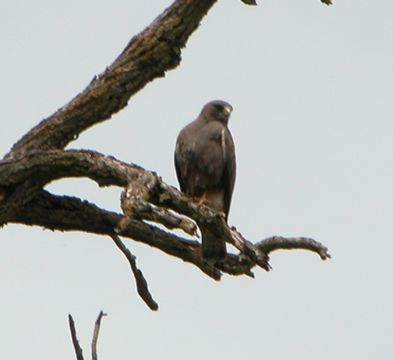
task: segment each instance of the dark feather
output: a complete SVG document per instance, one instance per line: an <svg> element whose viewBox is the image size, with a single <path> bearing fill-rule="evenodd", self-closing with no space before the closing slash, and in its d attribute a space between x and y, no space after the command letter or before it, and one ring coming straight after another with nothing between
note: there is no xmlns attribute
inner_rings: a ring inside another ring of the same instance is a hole
<svg viewBox="0 0 393 360"><path fill-rule="evenodd" d="M181 190L194 199L203 197L207 205L218 211L224 212L227 221L236 177L236 163L234 142L227 126L232 107L228 103L221 101L214 101L205 105L197 119L182 129L177 139L175 154L175 162L176 172ZM207 238L203 239L203 254L208 258L210 253L215 258L225 253L225 244L210 236Z"/></svg>

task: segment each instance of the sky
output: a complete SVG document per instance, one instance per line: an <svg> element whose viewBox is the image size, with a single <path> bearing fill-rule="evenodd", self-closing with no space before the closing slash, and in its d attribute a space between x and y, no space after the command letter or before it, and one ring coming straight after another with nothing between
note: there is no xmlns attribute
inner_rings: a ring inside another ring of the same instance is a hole
<svg viewBox="0 0 393 360"><path fill-rule="evenodd" d="M253 242L273 235L313 237L328 246L333 259L323 262L313 253L302 251L282 251L271 254L272 272L257 269L255 278L225 276L219 283L209 279L198 268L131 240L125 242L136 257L161 310L152 313L137 295L128 264L109 238L76 232L64 233L10 224L0 230L0 358L9 360L30 359L74 359L67 319L69 312L74 316L81 345L88 359L95 318L101 309L109 314L103 320L98 347L99 359L267 359L272 360L393 359L393 233L392 229L393 5L389 0L336 1L330 8L314 0L263 0L258 7L247 7L238 0L222 0L215 5L184 49L182 65L144 88L130 100L127 107L108 121L86 131L69 148L92 149L158 172L170 184L177 185L173 162L174 143L181 128L195 119L205 102L223 98L235 107L229 125L236 144L238 171L229 221ZM0 134L0 152L4 155L19 138L42 119L52 114L85 88L94 76L101 73L120 53L131 37L146 27L171 1L88 0L82 1L17 0L0 2L1 75L0 104L3 128ZM78 196L111 210L120 211L118 187L101 189L88 179L67 179L48 185L53 193Z"/></svg>

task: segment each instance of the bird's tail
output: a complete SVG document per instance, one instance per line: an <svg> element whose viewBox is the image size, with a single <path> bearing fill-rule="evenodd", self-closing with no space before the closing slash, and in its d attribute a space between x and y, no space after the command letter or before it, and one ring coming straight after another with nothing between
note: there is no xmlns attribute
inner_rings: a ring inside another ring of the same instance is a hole
<svg viewBox="0 0 393 360"><path fill-rule="evenodd" d="M216 261L223 260L226 256L227 252L226 250L226 246L225 242L209 233L202 233L202 255L205 260L210 261Z"/></svg>

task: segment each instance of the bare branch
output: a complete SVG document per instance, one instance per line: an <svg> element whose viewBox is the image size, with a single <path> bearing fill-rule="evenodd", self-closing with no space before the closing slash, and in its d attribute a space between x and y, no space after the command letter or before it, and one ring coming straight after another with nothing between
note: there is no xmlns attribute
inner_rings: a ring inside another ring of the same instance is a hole
<svg viewBox="0 0 393 360"><path fill-rule="evenodd" d="M138 35L133 37L121 54L102 74L94 78L84 91L78 95L74 99L51 116L40 123L15 144L11 152L7 154L7 159L12 157L35 150L62 149L70 142L78 137L81 132L96 124L108 119L114 114L126 106L129 98L154 79L164 76L166 71L173 69L179 65L181 60L181 50L202 19L217 0L177 0Z"/></svg>
<svg viewBox="0 0 393 360"><path fill-rule="evenodd" d="M153 247L159 249L167 254L181 259L186 262L194 264L207 275L216 280L220 279L221 275L218 269L204 262L200 254L200 244L195 241L189 240L167 232L138 220L130 219L126 222L124 216L113 212L102 209L93 204L74 197L64 196L57 196L44 191L30 203L20 210L15 218L10 219L10 222L32 225L41 226L48 229L63 231L79 231L105 235L117 235L118 228L123 224L121 232L121 236L126 237Z"/></svg>
<svg viewBox="0 0 393 360"><path fill-rule="evenodd" d="M194 203L185 195L162 181L158 176L135 165L122 162L112 157L108 157L93 151L78 151L74 150L64 151L55 150L46 152L40 152L18 159L13 159L0 163L0 181L11 187L16 183L33 177L42 184L63 177L86 176L101 185L127 186L122 196L122 206L125 216L105 211L79 199L54 197L44 192L16 214L8 218L8 221L30 223L60 230L78 230L110 235L116 234L116 228L120 235L149 244L195 265L207 274L217 280L220 278L220 270L232 274L245 274L252 276L251 269L255 264L269 271L268 257L265 249L273 249L265 246L256 246L246 239L234 228L229 228L222 215L205 206ZM199 244L163 231L147 224L142 220L155 221L171 229L178 228L190 234L195 234L196 229L193 222L187 218L193 219L198 225L202 232L207 231L232 244L240 250L241 257L228 259L229 263L212 265L205 262L201 256ZM281 242L281 246L287 246L286 242ZM19 168L19 172L14 171L15 166ZM107 226L109 217L111 226ZM246 262L244 257L250 258ZM171 213L169 209L177 214Z"/></svg>
<svg viewBox="0 0 393 360"><path fill-rule="evenodd" d="M120 238L116 235L112 235L111 237L117 246L125 256L129 262L132 271L136 281L137 291L140 296L149 308L154 311L158 310L158 305L152 297L149 291L147 282L142 273L137 267L136 262L136 258L122 242Z"/></svg>
<svg viewBox="0 0 393 360"><path fill-rule="evenodd" d="M68 317L70 330L74 349L76 354L77 360L84 360L82 348L80 347L76 332L75 324L73 318L71 314L69 314ZM96 320L94 330L91 347L92 353L92 358L93 360L97 360L98 359L97 352L97 345L99 333L102 317L108 315L101 311L100 312Z"/></svg>
<svg viewBox="0 0 393 360"><path fill-rule="evenodd" d="M68 151L54 150L52 151L38 151L16 158L4 160L0 161L0 183L5 192L2 203L0 201L0 224L10 221L27 203L31 201L44 186L54 180L66 177L88 177L96 182L101 186L109 185L126 186L129 179L139 174L139 171L143 169L133 164L128 164L93 151Z"/></svg>
<svg viewBox="0 0 393 360"><path fill-rule="evenodd" d="M68 315L68 316L70 332L71 332L71 336L77 360L84 360L83 356L83 352L81 346L80 348L79 342L77 338L76 330L75 325L73 318L71 314Z"/></svg>
<svg viewBox="0 0 393 360"><path fill-rule="evenodd" d="M98 360L97 351L97 345L98 339L101 323L102 317L108 315L101 310L96 320L94 330L91 348L92 354L92 360Z"/></svg>
<svg viewBox="0 0 393 360"><path fill-rule="evenodd" d="M96 181L101 185L128 185L127 191L122 194L122 208L125 214L130 217L156 221L172 229L176 227L181 229L190 234L196 234L196 229L194 224L183 217L177 217L162 209L154 207L148 202L150 201L158 206L165 206L196 221L202 232L209 232L231 243L265 270L269 270L268 257L254 247L252 243L243 238L240 233L229 228L222 215L216 213L206 206L195 204L187 197L176 189L166 184L156 175L137 166L124 163L112 157L107 157L94 151L55 151L40 152L18 159L6 161L0 164L1 172L0 179L7 185L11 185L11 181L17 183L31 177L32 172L36 180L44 184L61 177L67 177L86 176Z"/></svg>
<svg viewBox="0 0 393 360"><path fill-rule="evenodd" d="M232 227L230 230L231 235L230 239L230 243L231 243L238 249L239 249L242 254L249 257L255 264L268 271L272 268L268 262L270 257L262 249L258 248L252 243L246 239L237 231L235 227Z"/></svg>
<svg viewBox="0 0 393 360"><path fill-rule="evenodd" d="M145 30L133 37L118 58L99 76L94 77L86 89L48 118L43 120L16 143L5 158L10 158L36 150L62 149L69 143L74 140L84 131L90 127L108 119L114 114L126 106L130 97L156 78L163 77L166 71L176 68L181 63L181 51L185 46L190 36L198 27L200 22L217 0L177 0L150 24ZM256 5L256 0L242 0L245 4ZM332 0L321 0L324 4L331 5Z"/></svg>
<svg viewBox="0 0 393 360"><path fill-rule="evenodd" d="M50 150L46 151L35 151L20 157L0 161L0 183L4 186L13 186L22 183L32 177L36 180L45 185L54 180L67 177L87 177L95 181L101 186L115 185L125 187L130 179L138 175L140 171L144 169L134 164L125 163L110 156L106 156L98 152L86 150Z"/></svg>
<svg viewBox="0 0 393 360"><path fill-rule="evenodd" d="M189 219L181 215L172 212L164 208L160 208L149 204L143 209L138 209L137 212L142 219L162 224L163 225L170 230L175 229L179 229L183 231L189 235L198 237L197 227L195 223Z"/></svg>
<svg viewBox="0 0 393 360"><path fill-rule="evenodd" d="M192 218L198 225L202 233L208 232L209 234L232 244L240 250L244 256L249 257L253 263L268 271L270 267L268 263L268 257L260 250L254 247L252 243L248 241L235 229L230 229L224 218L223 214L218 213L206 206L197 204L176 189L164 183L159 177L152 173L142 172L138 176L133 178L130 182L125 193L122 197L122 208L126 216L135 217L137 208L143 208L147 206L146 203L149 202L161 207L165 207Z"/></svg>
<svg viewBox="0 0 393 360"><path fill-rule="evenodd" d="M158 175L133 164L128 164L93 151L62 150L84 130L109 118L126 105L130 97L154 79L165 75L165 72L178 66L181 60L181 50L204 16L217 0L177 0L143 31L132 39L117 59L100 75L94 78L84 91L50 117L44 120L18 141L0 164L0 226L9 222L42 226L49 229L63 231L80 231L111 236L117 245L127 258L136 280L138 293L151 309L156 310L158 306L151 296L145 279L136 265L135 258L124 245L118 235L144 243L192 264L215 280L221 279L221 272L236 275L254 276L251 270L256 266L269 270L269 253L279 249L305 249L318 253L323 260L330 257L326 247L310 238L287 238L275 236L254 244L245 238L233 227L229 227L222 214L195 203L181 192L165 183ZM123 215L102 209L86 201L68 196L55 196L43 190L51 181L71 177L87 177L101 186L115 185L124 188L121 200ZM201 245L196 241L181 237L152 225L145 221L158 223L170 229L180 229L189 235L197 236L197 226L201 232L232 244L239 250L240 254L229 254L224 260L214 264L208 263L201 257ZM69 314L69 322L77 359L83 359L82 350L79 346L73 320ZM102 311L97 321L92 345L93 359L101 319ZM255 5L255 0L241 0L246 4ZM331 0L320 0L330 6Z"/></svg>
<svg viewBox="0 0 393 360"><path fill-rule="evenodd" d="M267 254L277 250L286 249L286 250L299 249L308 250L316 253L320 256L322 260L326 260L332 256L328 253L328 249L322 244L311 238L301 237L293 237L287 238L280 236L273 236L258 242L255 246L262 251Z"/></svg>
<svg viewBox="0 0 393 360"><path fill-rule="evenodd" d="M134 177L123 192L121 198L122 209L125 215L131 218L142 219L159 223L170 229L180 229L192 236L197 236L197 228L194 222L187 218L178 214L171 212L167 209L155 206L149 203L149 193L151 186L154 186L155 178L153 174L140 172L138 176ZM151 181L148 185L146 181Z"/></svg>

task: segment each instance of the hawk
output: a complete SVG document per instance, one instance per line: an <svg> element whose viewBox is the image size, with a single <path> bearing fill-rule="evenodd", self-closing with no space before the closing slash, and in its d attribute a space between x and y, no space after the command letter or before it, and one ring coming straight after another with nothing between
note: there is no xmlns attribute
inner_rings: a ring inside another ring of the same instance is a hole
<svg viewBox="0 0 393 360"><path fill-rule="evenodd" d="M176 172L181 191L193 198L195 202L204 204L217 211L224 213L227 222L236 175L236 163L234 142L228 127L228 121L233 108L229 103L221 100L215 100L206 104L197 118L181 130L177 138L175 153L175 162ZM226 249L225 242L207 234L202 234L202 256L208 260L220 260L226 256Z"/></svg>

